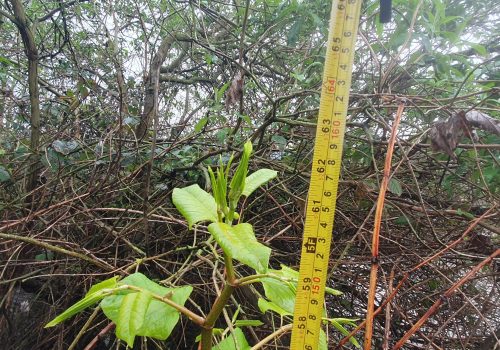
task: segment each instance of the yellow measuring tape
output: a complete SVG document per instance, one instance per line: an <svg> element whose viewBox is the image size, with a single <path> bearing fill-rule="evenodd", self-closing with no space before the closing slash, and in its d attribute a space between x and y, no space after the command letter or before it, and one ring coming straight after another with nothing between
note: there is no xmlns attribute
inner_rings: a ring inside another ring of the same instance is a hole
<svg viewBox="0 0 500 350"><path fill-rule="evenodd" d="M317 350L323 310L324 296L338 184L349 95L356 38L362 0L333 0L320 103L309 192L308 197L298 285L295 305L291 344L291 350Z"/></svg>

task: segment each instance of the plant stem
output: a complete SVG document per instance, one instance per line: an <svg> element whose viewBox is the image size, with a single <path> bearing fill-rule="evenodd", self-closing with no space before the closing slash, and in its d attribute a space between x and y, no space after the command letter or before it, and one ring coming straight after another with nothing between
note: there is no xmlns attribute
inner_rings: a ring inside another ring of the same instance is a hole
<svg viewBox="0 0 500 350"><path fill-rule="evenodd" d="M205 320L204 324L201 326L203 327L201 335L201 350L211 350L212 346L212 337L213 329L215 322L218 318L222 312L229 299L234 291L235 287L226 281L226 283L218 298L216 300Z"/></svg>
<svg viewBox="0 0 500 350"><path fill-rule="evenodd" d="M239 286L241 286L251 284L257 282L261 282L259 281L263 278L272 278L276 280L284 282L297 283L297 279L278 276L272 273L267 273L263 274L258 274L247 276L241 278L236 280L235 283Z"/></svg>
<svg viewBox="0 0 500 350"><path fill-rule="evenodd" d="M89 327L98 314L101 309L100 306L97 306L82 328L80 330L68 348L68 350L73 350L76 346L80 339L82 337Z"/></svg>
<svg viewBox="0 0 500 350"><path fill-rule="evenodd" d="M288 324L283 326L268 336L263 339L251 348L251 350L257 350L261 348L269 342L287 332L291 331L293 327L293 324Z"/></svg>
<svg viewBox="0 0 500 350"><path fill-rule="evenodd" d="M108 271L114 271L115 269L113 266L108 264L104 261L92 258L92 257L76 252L65 249L30 237L23 236L12 234L0 233L0 238L8 240L14 240L23 242L35 245L54 252L74 257L88 262Z"/></svg>
<svg viewBox="0 0 500 350"><path fill-rule="evenodd" d="M224 255L226 271L226 279L224 287L205 319L205 321L202 325L201 340L201 350L212 350L212 340L213 328L217 319L218 319L224 308L227 304L229 299L234 291L239 285L236 278L231 256Z"/></svg>
<svg viewBox="0 0 500 350"><path fill-rule="evenodd" d="M201 335L201 349L204 350L211 350L212 346L212 335L213 329L210 329L202 328Z"/></svg>
<svg viewBox="0 0 500 350"><path fill-rule="evenodd" d="M232 262L232 258L224 254L224 258L226 273L226 283L230 284L231 285L235 285L237 279L236 279L234 267Z"/></svg>
<svg viewBox="0 0 500 350"><path fill-rule="evenodd" d="M243 285L247 285L255 282L259 282L261 278L267 278L265 277L272 278L274 277L270 275L266 273L267 274L258 274L247 276L240 278L235 281L239 286Z"/></svg>

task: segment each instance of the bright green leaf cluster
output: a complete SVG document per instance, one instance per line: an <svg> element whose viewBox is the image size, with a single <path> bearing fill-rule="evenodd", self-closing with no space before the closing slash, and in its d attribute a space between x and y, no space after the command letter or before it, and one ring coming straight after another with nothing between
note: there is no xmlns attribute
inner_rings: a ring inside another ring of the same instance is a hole
<svg viewBox="0 0 500 350"><path fill-rule="evenodd" d="M209 166L208 171L210 176L212 188L213 195L217 206L217 211L218 221L221 222L223 217L229 217L229 212L227 202L227 184L228 174L232 160L232 157L231 157L226 167L222 163L222 158L219 158L219 166L216 170L215 175L213 171Z"/></svg>
<svg viewBox="0 0 500 350"><path fill-rule="evenodd" d="M205 221L212 222L224 222L229 225L232 225L233 220L238 218L236 211L237 204L241 196L248 197L258 188L277 176L277 172L269 169L260 169L247 177L249 161L252 150L252 145L249 140L244 146L241 159L231 181L229 181L229 173L233 158L231 157L228 164L224 165L220 157L219 164L215 171L209 167L208 169L213 195L213 197L195 184L184 188L175 188L172 197L172 201L181 214L185 217L188 222L189 228L194 224Z"/></svg>
<svg viewBox="0 0 500 350"><path fill-rule="evenodd" d="M265 295L268 300L261 298L258 301L258 305L261 312L273 311L282 317L293 315L295 304L297 283L299 276L299 272L286 266L282 265L280 270L269 270L267 274L271 277L265 277L260 279L265 291ZM344 328L343 324L356 326L354 323L355 320L343 318L335 318L333 319L325 319L344 335L348 335L349 331ZM327 349L326 334L321 330L319 345L319 349ZM326 287L326 293L333 295L342 295L340 291ZM354 337L350 337L350 342L357 347L361 347Z"/></svg>
<svg viewBox="0 0 500 350"><path fill-rule="evenodd" d="M239 164L233 176L230 184L229 199L229 204L230 208L236 208L238 202L245 188L245 184L248 171L248 167L250 156L252 152L253 147L251 141L246 141Z"/></svg>

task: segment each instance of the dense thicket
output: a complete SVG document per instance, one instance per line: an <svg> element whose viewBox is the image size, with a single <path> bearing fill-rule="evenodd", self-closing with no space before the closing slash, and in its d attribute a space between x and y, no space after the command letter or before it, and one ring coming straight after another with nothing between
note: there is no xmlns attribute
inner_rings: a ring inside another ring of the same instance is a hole
<svg viewBox="0 0 500 350"><path fill-rule="evenodd" d="M193 284L195 291L187 306L207 310L215 295L212 251L205 250L202 259L191 253L209 237L205 229L189 230L170 201L173 188L195 183L208 186L206 167L239 151L245 140L252 139L255 153L250 167L277 169L279 178L249 198L243 211L260 239L274 249L273 263L298 267L305 198L307 194L331 2L323 0L305 1L260 0L254 1L84 1L7 0L0 5L0 334L2 349L67 349L92 312L83 313L58 328L42 329L48 320L82 296L92 283L115 274L127 274L137 259L144 259L139 269L149 276L173 285ZM391 302L375 320L374 349L390 348L440 297L475 266L499 250L500 135L480 130L475 138L462 138L453 156L431 149L427 133L434 123L462 111L478 110L498 120L500 76L498 1L437 0L433 1L394 1L393 23L382 25L377 22L378 1L364 1L356 52L331 257L329 285L345 293L326 301L331 316L365 319L373 219L389 136L397 105L403 98L406 106L398 133L381 234L379 286L375 304L380 306L406 273L412 271ZM408 342L404 349L491 349L499 342L499 261L494 259L455 291ZM154 349L193 349L197 329L185 323L168 342L150 341L136 346ZM100 314L75 348L84 348L109 324ZM235 296L247 318L258 318L249 291ZM243 74L243 97L230 89L231 82ZM109 331L99 347L116 349L114 336ZM288 348L286 335L267 348ZM271 330L257 329L248 339L264 337ZM343 336L332 330L330 342L332 349ZM434 260L425 260L442 251Z"/></svg>

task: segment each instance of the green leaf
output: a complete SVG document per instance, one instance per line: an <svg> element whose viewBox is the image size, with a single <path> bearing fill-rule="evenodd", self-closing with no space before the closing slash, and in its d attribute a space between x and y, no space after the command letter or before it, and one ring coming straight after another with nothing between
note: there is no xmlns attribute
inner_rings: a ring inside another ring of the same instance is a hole
<svg viewBox="0 0 500 350"><path fill-rule="evenodd" d="M197 133L203 130L203 129L206 125L208 121L208 118L204 117L199 120L194 127L195 132L197 132Z"/></svg>
<svg viewBox="0 0 500 350"><path fill-rule="evenodd" d="M192 290L192 286L186 286L174 288L166 288L152 281L141 273L135 273L118 282L118 286L128 285L138 287L145 291L139 292L134 292L126 291L120 294L110 295L103 299L100 305L105 315L115 323L117 327L117 337L125 341L129 344L134 342L132 336L146 336L162 340L166 340L179 320L179 312L175 309L160 301L153 299L148 302L149 297L144 294L154 294L164 296L169 295L171 300L179 305L184 305ZM138 309L140 306L146 308L146 311ZM130 312L130 318L124 313Z"/></svg>
<svg viewBox="0 0 500 350"><path fill-rule="evenodd" d="M266 297L272 302L290 314L293 314L295 302L296 294L297 282L299 275L298 271L296 271L286 266L282 265L280 270L269 270L268 273L276 276L276 278L268 277L262 278L261 282L263 285Z"/></svg>
<svg viewBox="0 0 500 350"><path fill-rule="evenodd" d="M216 88L215 91L215 98L217 103L219 103L221 99L224 95L225 91L227 90L231 83L231 81L228 81L219 89ZM217 58L217 56L213 56L216 58Z"/></svg>
<svg viewBox="0 0 500 350"><path fill-rule="evenodd" d="M288 142L286 138L280 135L273 135L271 138L272 141L277 144L278 148L282 151L284 150Z"/></svg>
<svg viewBox="0 0 500 350"><path fill-rule="evenodd" d="M252 193L259 187L273 179L277 176L277 172L273 170L269 169L260 169L247 177L245 181L245 186L242 195L248 197Z"/></svg>
<svg viewBox="0 0 500 350"><path fill-rule="evenodd" d="M105 289L92 294L85 297L67 309L62 313L48 323L46 324L44 328L52 327L62 322L76 314L82 311L88 307L95 304L108 295L114 291Z"/></svg>
<svg viewBox="0 0 500 350"><path fill-rule="evenodd" d="M0 56L0 64L2 64L6 66L12 65L13 66L17 66L17 64L13 61L4 56Z"/></svg>
<svg viewBox="0 0 500 350"><path fill-rule="evenodd" d="M291 76L300 82L303 82L306 78L306 77L303 73L293 72L294 73L290 73L290 77Z"/></svg>
<svg viewBox="0 0 500 350"><path fill-rule="evenodd" d="M5 182L9 180L10 180L11 177L10 174L5 167L1 166L0 167L0 184L1 182Z"/></svg>
<svg viewBox="0 0 500 350"><path fill-rule="evenodd" d="M244 334L240 328L235 328L234 332L227 337L218 344L211 349L214 350L248 350L251 348L248 343L244 335Z"/></svg>
<svg viewBox="0 0 500 350"><path fill-rule="evenodd" d="M64 156L55 150L51 148L47 149L45 154L42 158L42 163L53 171L58 171L61 166L65 163Z"/></svg>
<svg viewBox="0 0 500 350"><path fill-rule="evenodd" d="M485 180L488 187L492 193L497 193L500 189L500 168L493 163L489 166L483 168L482 171L484 180Z"/></svg>
<svg viewBox="0 0 500 350"><path fill-rule="evenodd" d="M92 286L85 296L85 297L90 296L90 295L100 291L103 289L111 289L116 288L119 276L115 276L96 284Z"/></svg>
<svg viewBox="0 0 500 350"><path fill-rule="evenodd" d="M278 313L281 317L286 316L292 316L294 312L290 312L280 307L280 306L273 302L268 301L262 298L258 298L258 306L261 312L264 313L270 310L271 311Z"/></svg>
<svg viewBox="0 0 500 350"><path fill-rule="evenodd" d="M214 336L221 335L224 333L224 329L220 328L213 328L212 331L212 333ZM196 336L195 341L197 343L199 343L201 340L201 334L200 334Z"/></svg>
<svg viewBox="0 0 500 350"><path fill-rule="evenodd" d="M480 55L487 58L488 52L485 46L479 44L471 43L470 42L471 47Z"/></svg>
<svg viewBox="0 0 500 350"><path fill-rule="evenodd" d="M391 178L388 185L388 188L390 192L400 197L403 192L400 182L396 179L395 178Z"/></svg>
<svg viewBox="0 0 500 350"><path fill-rule="evenodd" d="M65 320L80 312L86 308L100 301L100 300L113 293L113 289L116 288L117 284L118 276L114 276L91 287L91 288L84 298L79 301L66 310L51 321L45 325L45 328L52 327Z"/></svg>
<svg viewBox="0 0 500 350"><path fill-rule="evenodd" d="M325 287L325 292L329 294L334 296L338 296L343 294L344 293L340 291L329 287Z"/></svg>
<svg viewBox="0 0 500 350"><path fill-rule="evenodd" d="M255 327L260 326L264 324L262 321L258 320L237 320L234 324L234 326L239 327Z"/></svg>
<svg viewBox="0 0 500 350"><path fill-rule="evenodd" d="M217 242L222 248L227 256L231 257L241 262L246 265L251 267L259 273L263 273L267 272L271 249L260 243L256 239L251 225L246 223L241 224L234 226L230 226L224 223L213 223L208 226L209 233L211 233Z"/></svg>
<svg viewBox="0 0 500 350"><path fill-rule="evenodd" d="M221 129L216 133L216 137L219 143L224 144L226 141L228 136L231 132L232 131L228 128L223 128L225 129Z"/></svg>
<svg viewBox="0 0 500 350"><path fill-rule="evenodd" d="M457 209L457 214L471 220L475 218L474 215L468 212L463 210L460 208Z"/></svg>
<svg viewBox="0 0 500 350"><path fill-rule="evenodd" d="M245 187L246 175L247 177L249 159L252 151L252 145L251 141L247 141L244 145L242 155L237 168L230 183L230 187L229 196L230 206L236 207L236 204L242 194Z"/></svg>
<svg viewBox="0 0 500 350"><path fill-rule="evenodd" d="M396 50L405 42L408 36L407 28L402 27L396 31L391 37L389 41L388 45L391 49Z"/></svg>
<svg viewBox="0 0 500 350"><path fill-rule="evenodd" d="M339 319L333 318L335 319L328 319L329 322L341 333L345 336L349 335L350 332L342 326L341 322L347 323L353 325L353 324L352 320L346 319ZM350 337L349 340L356 348L360 348L361 347L357 340L353 337ZM349 320L347 321L341 321L343 320Z"/></svg>
<svg viewBox="0 0 500 350"><path fill-rule="evenodd" d="M409 224L409 222L406 216L398 216L394 221L395 224L400 225L404 225L408 226Z"/></svg>
<svg viewBox="0 0 500 350"><path fill-rule="evenodd" d="M219 165L216 169L216 175L213 171L209 166L208 171L212 186L212 191L217 207L218 221L221 221L221 214L227 217L229 213L227 205L227 176L232 158L230 158L228 163L226 167L224 167L223 162L221 156L219 159Z"/></svg>
<svg viewBox="0 0 500 350"><path fill-rule="evenodd" d="M247 115L240 115L240 119L241 118L250 126L252 126L252 122L249 116Z"/></svg>
<svg viewBox="0 0 500 350"><path fill-rule="evenodd" d="M54 253L51 251L47 251L36 255L35 258L36 261L46 261L53 260L54 258Z"/></svg>
<svg viewBox="0 0 500 350"><path fill-rule="evenodd" d="M217 206L214 198L208 193L202 189L196 184L183 188L175 188L173 192L172 199L173 203L179 211L186 219L190 229L194 223L195 224L202 221L206 221L217 222Z"/></svg>
<svg viewBox="0 0 500 350"><path fill-rule="evenodd" d="M146 291L142 292L131 293L124 295L120 307L117 320L116 321L116 334L118 338L124 340L131 349L133 347L135 337L143 326L143 324L148 322L146 315L149 305L152 300L151 293Z"/></svg>
<svg viewBox="0 0 500 350"><path fill-rule="evenodd" d="M328 350L328 345L327 338L326 334L323 329L320 329L320 331L318 347L319 350Z"/></svg>
<svg viewBox="0 0 500 350"><path fill-rule="evenodd" d="M298 16L297 19L288 32L287 39L287 46L294 46L297 42L304 23L304 19L302 16Z"/></svg>
<svg viewBox="0 0 500 350"><path fill-rule="evenodd" d="M440 283L439 280L437 280L433 279L428 282L428 285L431 291L434 291L440 287Z"/></svg>

